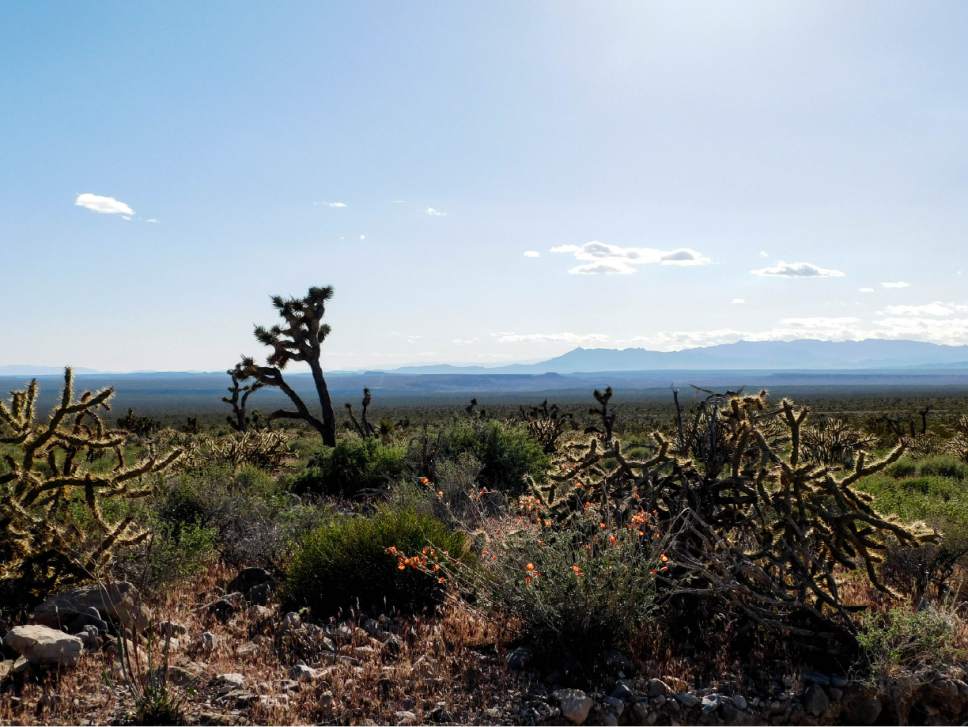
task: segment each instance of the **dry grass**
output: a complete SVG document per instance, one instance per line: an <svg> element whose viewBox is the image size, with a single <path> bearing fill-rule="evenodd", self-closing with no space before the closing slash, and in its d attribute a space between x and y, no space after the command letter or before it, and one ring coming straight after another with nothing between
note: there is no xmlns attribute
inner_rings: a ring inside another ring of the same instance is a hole
<svg viewBox="0 0 968 727"><path fill-rule="evenodd" d="M194 690L172 687L183 707L188 722L250 723L262 724L361 723L399 724L399 711L412 711L418 722L507 723L508 695L513 692L512 677L505 671L498 627L466 608L451 604L431 617L391 618L391 630L399 636L401 649L391 652L349 618L338 623L350 627L352 638L337 642L337 653L306 662L320 673L317 681L293 685L289 672L299 655L288 652L279 636L283 616L273 607L268 618L252 609L242 612L223 624L200 608L220 595L218 584L226 582L233 573L216 566L193 584L167 593L162 602L153 605L157 619L177 621L188 628L182 643L171 651L171 666L200 665L206 676ZM123 723L132 719L136 706L133 694L122 675L118 658L108 649L84 656L78 666L65 674L27 679L19 690L0 693L0 724L66 723L70 724ZM206 681L221 673L239 673L245 678L245 690L262 699L245 705L227 704ZM154 668L162 663L160 639L151 640L150 661ZM206 651L200 640L204 630L215 634L215 650Z"/></svg>

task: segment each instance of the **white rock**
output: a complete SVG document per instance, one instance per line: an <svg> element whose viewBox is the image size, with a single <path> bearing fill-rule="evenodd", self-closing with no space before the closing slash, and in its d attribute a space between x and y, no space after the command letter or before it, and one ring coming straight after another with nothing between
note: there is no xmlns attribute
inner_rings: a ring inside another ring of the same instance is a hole
<svg viewBox="0 0 968 727"><path fill-rule="evenodd" d="M15 627L8 632L4 638L5 645L28 660L32 664L40 666L74 666L83 652L83 643L80 638L42 625L25 625Z"/></svg>
<svg viewBox="0 0 968 727"><path fill-rule="evenodd" d="M110 622L118 623L127 628L144 629L147 625L149 615L143 604L137 588L129 582L121 581L82 587L63 592L49 598L33 611L33 621L48 626L58 628L94 607L103 619Z"/></svg>
<svg viewBox="0 0 968 727"><path fill-rule="evenodd" d="M583 691L575 689L559 689L554 692L553 696L558 702L563 716L569 721L574 724L583 724L592 708L594 704L593 700Z"/></svg>

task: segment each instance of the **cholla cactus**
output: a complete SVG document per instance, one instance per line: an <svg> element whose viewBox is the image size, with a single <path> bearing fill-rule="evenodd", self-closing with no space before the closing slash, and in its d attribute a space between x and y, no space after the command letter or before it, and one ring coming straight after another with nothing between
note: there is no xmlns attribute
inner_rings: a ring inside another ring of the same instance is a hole
<svg viewBox="0 0 968 727"><path fill-rule="evenodd" d="M656 434L657 453L647 461L633 461L624 457L619 440L604 449L596 438L583 450L562 459L560 472L547 487L532 487L537 516L546 527L575 526L590 509L598 516L590 519L607 527L632 528L648 540L658 536L668 541L668 575L659 574L667 598L706 598L739 610L758 624L803 636L844 636L852 629L847 606L840 593L837 572L862 568L875 588L887 590L875 569L890 541L913 545L936 537L881 516L872 508L870 497L852 488L859 479L882 470L906 451L901 443L884 459L869 464L864 451L858 452L852 469L838 477L826 466L804 460L801 439L808 412L785 400L772 410L763 395L728 398L717 415L717 438L725 454L712 456L712 461L724 464L711 473L676 455L663 435ZM776 437L777 426L785 428L786 437ZM680 613L696 612L683 604Z"/></svg>
<svg viewBox="0 0 968 727"><path fill-rule="evenodd" d="M35 423L38 387L34 379L26 389L12 392L10 405L0 401L0 443L10 447L0 467L0 579L16 579L31 587L46 588L61 580L82 579L98 572L110 559L116 547L141 541L148 534L136 526L131 516L112 522L101 507L106 498L135 498L149 495L151 487L142 483L143 476L164 470L181 455L177 449L162 457L150 457L132 465L125 465L124 446L129 435L128 431L108 429L97 412L109 409L112 389L84 393L75 400L71 368L66 368L63 395L45 424ZM117 462L112 470L103 472L92 469L87 454L112 452ZM87 522L82 523L75 510L79 505L85 508Z"/></svg>
<svg viewBox="0 0 968 727"><path fill-rule="evenodd" d="M262 385L276 387L286 394L296 411L278 410L269 415L270 419L295 419L304 421L320 433L325 446L336 446L336 421L329 392L324 377L320 360L321 345L330 332L330 325L322 323L326 302L332 298L333 288L328 287L311 287L305 297L285 299L274 295L272 302L286 326L275 325L269 328L255 326L254 335L259 342L272 348L266 366L257 365L251 357L244 357L232 372L240 380L254 379ZM321 418L312 414L306 404L284 378L282 371L290 361L304 362L309 366L317 393Z"/></svg>

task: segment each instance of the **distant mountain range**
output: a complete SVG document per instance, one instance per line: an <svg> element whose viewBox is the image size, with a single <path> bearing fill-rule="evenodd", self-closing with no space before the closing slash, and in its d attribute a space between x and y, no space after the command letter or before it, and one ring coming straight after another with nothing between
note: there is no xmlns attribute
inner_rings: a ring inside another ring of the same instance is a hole
<svg viewBox="0 0 968 727"><path fill-rule="evenodd" d="M792 341L745 341L666 352L653 351L642 348L609 349L605 348L576 348L562 355L538 363L495 366L439 364L407 366L379 371L331 371L334 376L376 376L389 373L406 375L441 374L453 375L548 374L569 374L615 372L683 371L799 371L941 369L968 369L968 346L949 346L915 341L874 339L838 342L805 339ZM0 375L23 376L61 374L61 367L22 365L0 366ZM76 374L100 373L93 369L74 368ZM169 374L177 372L135 372L144 375Z"/></svg>
<svg viewBox="0 0 968 727"><path fill-rule="evenodd" d="M792 341L747 341L666 352L653 351L642 348L611 349L601 348L576 348L558 357L532 364L518 364L496 367L437 365L401 367L394 372L411 374L424 373L474 374L487 373L578 373L620 371L699 370L814 370L936 368L968 368L968 346L949 346L915 341L870 339L859 341L836 342L804 339Z"/></svg>
<svg viewBox="0 0 968 727"><path fill-rule="evenodd" d="M26 364L13 364L11 365L0 365L0 375L21 376L33 376L56 375L63 374L64 370L63 366L58 367ZM95 369L79 367L74 367L74 373L79 374L97 373Z"/></svg>

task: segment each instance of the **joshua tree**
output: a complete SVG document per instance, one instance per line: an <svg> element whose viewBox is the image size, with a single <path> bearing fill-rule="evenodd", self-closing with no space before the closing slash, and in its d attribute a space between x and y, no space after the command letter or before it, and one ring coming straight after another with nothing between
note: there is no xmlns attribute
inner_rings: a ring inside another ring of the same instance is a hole
<svg viewBox="0 0 968 727"><path fill-rule="evenodd" d="M250 395L263 386L258 380L246 385L242 385L235 370L230 369L226 372L231 377L232 384L228 389L231 397L223 397L222 401L230 405L233 410L233 414L226 417L228 422L233 429L240 432L246 431L252 419L246 414L247 401Z"/></svg>
<svg viewBox="0 0 968 727"><path fill-rule="evenodd" d="M336 446L336 419L320 362L321 345L331 330L329 325L322 323L326 303L333 295L332 287L311 287L305 297L285 299L274 295L271 301L286 325L268 327L256 326L254 332L256 339L261 343L272 348L266 366L257 365L251 357L244 357L232 372L240 380L253 379L260 384L280 389L292 401L295 411L280 409L270 415L270 419L302 419L319 432L325 446ZM282 371L290 361L304 362L310 367L317 394L322 418L314 416L301 398L284 379Z"/></svg>
<svg viewBox="0 0 968 727"><path fill-rule="evenodd" d="M363 438L367 438L376 435L376 429L369 422L367 417L368 409L372 400L371 392L368 388L364 388L361 406L361 420L357 420L353 412L352 406L348 401L345 405L354 430Z"/></svg>

